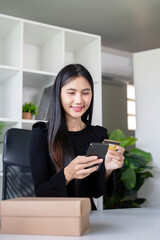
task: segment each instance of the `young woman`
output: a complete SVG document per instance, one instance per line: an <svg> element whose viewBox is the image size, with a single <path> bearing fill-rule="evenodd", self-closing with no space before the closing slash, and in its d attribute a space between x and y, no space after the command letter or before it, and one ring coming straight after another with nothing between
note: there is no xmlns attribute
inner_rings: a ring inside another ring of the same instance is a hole
<svg viewBox="0 0 160 240"><path fill-rule="evenodd" d="M125 149L117 145L117 151L109 150L106 155L105 160L99 159L95 156L85 157L90 142L101 142L106 138L108 138L106 129L99 126L91 126L94 94L92 77L85 67L79 64L70 64L62 69L56 77L53 87L49 115L49 120L47 123L39 122L33 125L30 143L30 158L32 175L35 187L36 196L43 197L87 197L91 199L92 210L96 209L93 198L97 198L105 194L110 197L114 188L114 170L122 167L124 160L123 153ZM96 172L98 163L102 163L100 170ZM95 166L88 168L93 165Z"/></svg>

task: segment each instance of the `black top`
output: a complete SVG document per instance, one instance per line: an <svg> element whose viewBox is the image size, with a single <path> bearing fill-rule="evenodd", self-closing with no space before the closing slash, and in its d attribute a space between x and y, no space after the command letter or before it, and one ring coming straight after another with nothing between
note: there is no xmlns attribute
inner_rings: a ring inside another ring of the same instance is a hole
<svg viewBox="0 0 160 240"><path fill-rule="evenodd" d="M75 179L71 180L67 186L64 174L64 167L58 173L53 162L50 157L47 138L48 133L47 128L48 124L43 122L39 122L34 125L31 133L30 144L30 158L31 170L34 184L35 188L35 192L37 197L87 197L91 199L92 210L96 209L95 205L93 201L93 197L97 198L103 195L111 196L113 191L114 185L114 174L111 175L109 180L106 185L105 178L105 168L103 163L99 171L95 172L91 174L87 177L81 180ZM86 155L87 150L91 142L102 142L106 138L108 138L107 131L104 127L87 125L83 130L75 132L68 131L69 136L72 144L75 157L79 155Z"/></svg>

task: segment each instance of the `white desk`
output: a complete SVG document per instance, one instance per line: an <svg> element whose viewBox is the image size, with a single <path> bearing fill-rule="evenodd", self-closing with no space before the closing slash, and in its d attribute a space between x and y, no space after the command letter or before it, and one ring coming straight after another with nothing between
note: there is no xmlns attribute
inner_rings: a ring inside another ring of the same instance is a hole
<svg viewBox="0 0 160 240"><path fill-rule="evenodd" d="M113 210L95 211L91 212L90 217L90 228L80 237L49 236L27 235L8 235L0 234L0 240L59 240L76 240L80 239L85 240L137 240L141 239L150 240L160 240L160 208L143 208L135 209L123 209Z"/></svg>

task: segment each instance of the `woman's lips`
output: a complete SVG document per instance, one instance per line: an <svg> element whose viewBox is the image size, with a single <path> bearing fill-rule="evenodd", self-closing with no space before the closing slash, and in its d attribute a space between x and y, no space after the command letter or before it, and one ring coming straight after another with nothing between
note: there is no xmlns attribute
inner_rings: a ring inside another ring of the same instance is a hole
<svg viewBox="0 0 160 240"><path fill-rule="evenodd" d="M74 106L70 107L74 110L72 111L79 112L83 109L83 106L79 107L77 106L73 107Z"/></svg>

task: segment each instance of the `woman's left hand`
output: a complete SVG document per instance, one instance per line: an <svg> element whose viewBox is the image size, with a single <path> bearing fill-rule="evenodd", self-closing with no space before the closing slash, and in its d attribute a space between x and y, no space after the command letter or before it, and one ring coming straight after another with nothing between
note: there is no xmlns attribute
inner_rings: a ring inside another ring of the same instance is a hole
<svg viewBox="0 0 160 240"><path fill-rule="evenodd" d="M124 162L124 158L123 154L125 150L124 148L120 146L116 146L117 151L113 150L108 150L108 151L105 158L105 165L106 171L111 172L114 170L115 170L122 167L122 166Z"/></svg>

